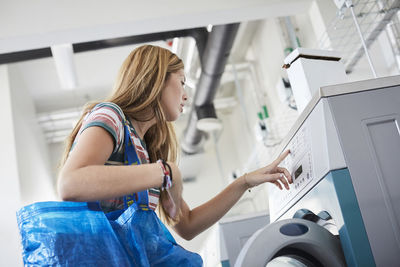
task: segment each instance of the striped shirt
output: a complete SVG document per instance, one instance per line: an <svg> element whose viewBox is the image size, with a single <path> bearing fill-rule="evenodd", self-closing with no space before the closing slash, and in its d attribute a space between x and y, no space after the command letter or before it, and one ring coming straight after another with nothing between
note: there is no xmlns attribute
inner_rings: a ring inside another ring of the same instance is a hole
<svg viewBox="0 0 400 267"><path fill-rule="evenodd" d="M96 105L85 117L82 123L82 125L74 141L74 145L78 141L80 134L87 128L95 126L101 127L109 133L113 139L114 143L114 148L112 153L109 158L105 163L105 165L111 165L116 166L124 164L124 154L125 150L124 141L124 127L123 120L124 116L120 107L113 103L109 102L104 102ZM131 131L131 137L135 146L137 154L142 165L150 162L145 142L139 138L129 119L127 120ZM123 197L112 199L100 201L101 208L106 213L117 210L124 209L124 201ZM159 202L160 190L157 188L149 188L148 193L149 207L153 210L155 210ZM132 204L134 198L133 194L126 197L128 206Z"/></svg>

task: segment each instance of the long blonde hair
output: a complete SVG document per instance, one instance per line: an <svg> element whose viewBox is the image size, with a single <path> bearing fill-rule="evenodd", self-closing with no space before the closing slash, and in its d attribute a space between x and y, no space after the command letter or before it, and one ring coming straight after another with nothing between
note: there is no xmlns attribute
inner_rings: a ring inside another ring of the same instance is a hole
<svg viewBox="0 0 400 267"><path fill-rule="evenodd" d="M156 117L156 122L146 133L144 137L150 158L150 162L156 162L159 158L176 163L178 150L176 137L172 122L167 122L160 103L162 90L170 74L178 71L184 68L183 61L167 49L156 46L148 45L143 45L133 50L123 63L119 71L111 96L105 99L105 101L115 103L121 108L125 115L137 121L148 121ZM60 166L64 165L77 134L82 125L83 117L99 102L93 102L86 105L82 115L66 141L63 158ZM162 206L160 213L169 224L174 223L178 221L168 216ZM161 207L167 196L162 190L160 198Z"/></svg>

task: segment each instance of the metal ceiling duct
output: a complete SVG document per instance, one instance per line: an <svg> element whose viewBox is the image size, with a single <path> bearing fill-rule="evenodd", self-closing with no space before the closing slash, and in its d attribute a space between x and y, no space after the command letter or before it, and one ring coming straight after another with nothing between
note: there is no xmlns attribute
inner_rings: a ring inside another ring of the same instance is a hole
<svg viewBox="0 0 400 267"><path fill-rule="evenodd" d="M194 154L200 152L202 149L202 143L205 133L197 129L197 111L201 111L205 108L210 109L211 113L215 113L213 102L216 92L220 84L220 81L234 41L240 24L238 22L233 24L215 25L209 35L204 52L201 58L202 66L202 71L193 100L193 105L190 112L187 126L184 132L183 140L181 142L181 147L184 153L189 154Z"/></svg>

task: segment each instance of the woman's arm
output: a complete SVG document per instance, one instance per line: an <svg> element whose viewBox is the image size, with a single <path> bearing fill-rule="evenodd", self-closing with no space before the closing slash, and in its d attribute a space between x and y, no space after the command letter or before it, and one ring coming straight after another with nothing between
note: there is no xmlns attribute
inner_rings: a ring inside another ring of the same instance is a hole
<svg viewBox="0 0 400 267"><path fill-rule="evenodd" d="M182 215L179 223L174 226L174 230L182 237L187 240L190 240L211 226L227 213L240 198L247 189L248 188L242 176L237 179L216 196L207 202L199 206L192 210L191 211L185 201L181 200L181 209Z"/></svg>
<svg viewBox="0 0 400 267"><path fill-rule="evenodd" d="M282 189L281 183L286 187L284 188L289 189L288 183L292 183L292 179L290 173L284 168L278 167L279 163L291 152L287 150L273 162L269 165L240 177L225 188L221 193L202 205L192 210L190 210L187 204L182 199L181 204L181 208L182 216L178 224L174 226L175 231L181 236L189 241L197 235L211 226L227 213L240 198L247 189L269 181Z"/></svg>
<svg viewBox="0 0 400 267"><path fill-rule="evenodd" d="M114 145L113 137L103 128L94 126L90 127L83 131L63 167L60 173L58 183L58 190L60 195L63 200L74 201L90 201L114 198L129 194L153 187L161 187L163 180L162 173L160 167L157 163L151 164L124 166L108 166L104 164L112 153Z"/></svg>

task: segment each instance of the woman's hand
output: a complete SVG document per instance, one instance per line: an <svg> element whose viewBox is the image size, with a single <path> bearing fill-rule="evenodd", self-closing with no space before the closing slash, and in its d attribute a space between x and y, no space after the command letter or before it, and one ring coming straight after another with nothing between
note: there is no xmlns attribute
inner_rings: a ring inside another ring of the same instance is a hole
<svg viewBox="0 0 400 267"><path fill-rule="evenodd" d="M182 192L183 190L182 179L180 171L176 165L177 164L175 164L171 162L167 162L171 168L172 176L172 186L169 190L168 188L166 195L165 193L165 198L162 199L162 204L165 211L171 218L176 219L179 214L180 214L180 210L182 199Z"/></svg>
<svg viewBox="0 0 400 267"><path fill-rule="evenodd" d="M289 150L286 150L275 160L270 164L264 167L251 172L244 175L243 178L247 184L248 188L251 188L258 185L263 183L268 182L275 184L278 188L282 190L282 183L286 189L290 189L288 184L293 182L291 176L289 172L286 168L278 167L278 166L286 157L290 152Z"/></svg>

